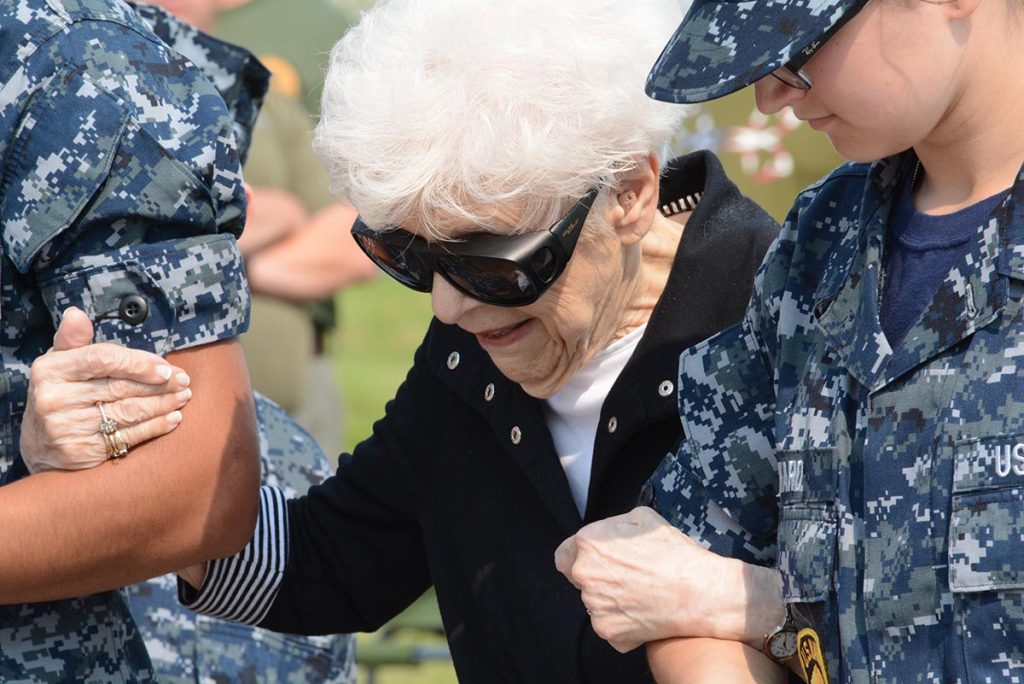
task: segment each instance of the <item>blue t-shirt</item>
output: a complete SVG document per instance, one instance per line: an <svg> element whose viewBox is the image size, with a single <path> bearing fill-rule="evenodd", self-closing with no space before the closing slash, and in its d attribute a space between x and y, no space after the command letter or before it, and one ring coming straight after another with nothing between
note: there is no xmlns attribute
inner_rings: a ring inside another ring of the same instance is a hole
<svg viewBox="0 0 1024 684"><path fill-rule="evenodd" d="M929 303L959 257L963 255L971 238L977 235L978 229L1007 194L1005 190L966 208L947 215L928 215L917 210L914 205L911 185L913 181L912 176L904 186L894 204L886 238L884 265L884 281L880 314L881 327L891 347L896 349Z"/></svg>

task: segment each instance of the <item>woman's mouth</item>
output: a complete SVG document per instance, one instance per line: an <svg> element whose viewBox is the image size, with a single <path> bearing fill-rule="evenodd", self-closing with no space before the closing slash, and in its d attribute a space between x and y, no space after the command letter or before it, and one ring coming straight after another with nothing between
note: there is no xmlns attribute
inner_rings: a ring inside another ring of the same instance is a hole
<svg viewBox="0 0 1024 684"><path fill-rule="evenodd" d="M476 338L482 347L492 349L500 348L510 346L519 340L528 333L536 319L530 318L513 325L501 328L476 333Z"/></svg>
<svg viewBox="0 0 1024 684"><path fill-rule="evenodd" d="M831 115L826 115L820 117L812 118L807 120L808 125L815 130L820 131L835 117Z"/></svg>

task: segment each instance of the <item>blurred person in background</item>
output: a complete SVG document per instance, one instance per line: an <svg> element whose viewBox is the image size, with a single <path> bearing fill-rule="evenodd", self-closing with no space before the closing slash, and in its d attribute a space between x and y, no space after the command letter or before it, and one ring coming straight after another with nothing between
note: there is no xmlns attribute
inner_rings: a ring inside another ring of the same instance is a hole
<svg viewBox="0 0 1024 684"><path fill-rule="evenodd" d="M672 0L598 1L395 0L377 5L333 50L316 142L335 187L361 209L354 231L367 253L393 278L430 296L435 316L406 379L369 437L341 459L338 473L299 499L264 486L260 521L245 552L187 570L181 590L187 605L204 612L286 632L314 634L377 629L434 584L456 670L462 681L646 682L651 677L638 641L617 651L595 633L577 591L554 568L557 544L587 523L631 509L649 474L682 437L675 405L678 351L739 320L750 293L754 273L778 226L728 180L714 155L702 151L665 164L658 154L677 129L686 110L651 101L643 94L643 79L682 13ZM726 561L708 591L653 630L664 636L684 632L747 640L774 626L758 622L758 596L743 596L727 578L743 564ZM44 425L34 412L26 418L40 459L63 468L79 465L83 450L62 449L59 431L75 423L70 404L89 398L89 387L59 392L51 364L89 370L89 348L45 356L33 391L70 399L67 413L52 405ZM139 353L121 349L126 363Z"/></svg>
<svg viewBox="0 0 1024 684"><path fill-rule="evenodd" d="M252 196L245 231L239 240L253 297L251 329L241 338L254 388L288 411L315 437L326 453L337 454L342 448L342 404L331 360L326 353L327 337L337 324L334 296L342 287L373 277L377 268L359 250L348 231L357 215L352 205L331 198L326 171L311 149L312 117L298 99L305 84L295 67L281 56L270 55L266 61L274 76L253 133L251 148L244 172ZM220 15L227 11L244 12L249 0L151 0L207 34L216 33ZM347 26L342 15L320 7L321 19L340 35ZM276 36L294 34L287 23L276 27ZM295 10L290 3L272 3L268 6L280 5L286 13ZM313 2L299 13L309 15L319 5ZM312 54L316 49L306 43L305 48Z"/></svg>
<svg viewBox="0 0 1024 684"><path fill-rule="evenodd" d="M370 7L374 0L304 0L297 2L282 0L215 0L219 10L216 20L217 36L224 40L247 47L273 72L280 85L292 91L305 110L315 115L319 112L325 68L330 50L347 29L358 21L360 12Z"/></svg>
<svg viewBox="0 0 1024 684"><path fill-rule="evenodd" d="M311 151L311 117L293 97L274 88L274 80L254 130L252 149L243 173L251 189L251 210L239 244L246 264L246 273L252 293L252 319L249 331L241 337L254 388L279 404L306 428L328 454L341 453L343 432L343 404L328 347L329 338L338 324L334 297L342 288L372 278L378 270L358 247L348 232L357 214L351 205L332 200L324 167Z"/></svg>
<svg viewBox="0 0 1024 684"><path fill-rule="evenodd" d="M241 336L254 389L262 479L294 497L329 476L334 469L322 449L340 452L341 407L330 361L323 353L323 335L334 324L332 294L342 286L371 276L377 269L357 247L347 230L356 216L353 208L330 198L326 171L311 151L311 117L296 100L287 76L282 87L275 87L275 74L254 127L243 175L250 186L250 203L244 231L238 241L252 294L251 329ZM130 603L160 682L237 681L254 677L261 682L355 682L352 636L304 637L274 633L193 613L178 604L173 574L129 587ZM239 0L160 0L148 4L161 6L196 28L210 34L223 7L245 4ZM296 418L302 427L282 413L282 409Z"/></svg>

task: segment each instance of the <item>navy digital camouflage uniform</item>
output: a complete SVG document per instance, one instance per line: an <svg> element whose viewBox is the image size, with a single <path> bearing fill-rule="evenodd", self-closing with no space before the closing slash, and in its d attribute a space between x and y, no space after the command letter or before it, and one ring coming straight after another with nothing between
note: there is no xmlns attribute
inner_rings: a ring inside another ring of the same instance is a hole
<svg viewBox="0 0 1024 684"><path fill-rule="evenodd" d="M354 658L354 637L348 634L309 637L284 634L193 613L178 603L176 575L170 574L133 586L129 589L131 608L138 621L157 677L161 684L192 684L196 682L258 682L262 684L354 684L356 676ZM263 483L278 487L288 498L297 497L332 474L333 469L314 439L279 406L257 393L255 397Z"/></svg>
<svg viewBox="0 0 1024 684"><path fill-rule="evenodd" d="M0 485L27 475L18 451L20 420L25 407L28 366L49 347L61 311L71 304L83 308L94 322L97 338L164 353L237 335L248 325L248 296L236 240L246 211L239 156L266 84L266 72L243 51L212 44L198 52L201 66L218 83L216 88L192 63L160 39L195 41L162 13L148 11L148 22L119 0L0 0L0 158L2 165L2 258L0 262ZM0 681L124 682L151 679L150 662L121 592L113 591L62 601L0 607Z"/></svg>
<svg viewBox="0 0 1024 684"><path fill-rule="evenodd" d="M892 203L917 161L909 153L869 165L847 164L801 194L759 273L752 301L743 323L682 354L679 406L687 437L676 456L665 461L650 481L654 506L673 523L717 552L762 564L775 560L783 575L784 595L799 623L812 625L823 639L831 682L1007 682L1024 680L1024 308L1024 173L977 234L898 348L890 348L878 321L882 245Z"/></svg>

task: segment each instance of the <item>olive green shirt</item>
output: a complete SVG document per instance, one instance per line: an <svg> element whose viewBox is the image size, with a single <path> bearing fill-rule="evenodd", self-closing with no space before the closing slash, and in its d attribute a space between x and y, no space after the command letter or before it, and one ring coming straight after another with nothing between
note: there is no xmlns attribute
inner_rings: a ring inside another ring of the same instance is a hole
<svg viewBox="0 0 1024 684"><path fill-rule="evenodd" d="M359 17L359 11L372 3L366 0L253 0L247 4L218 16L217 35L222 39L245 46L262 58L273 55L281 58L295 67L301 80L299 99L310 112L318 112L324 71L331 47Z"/></svg>

